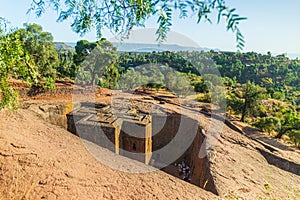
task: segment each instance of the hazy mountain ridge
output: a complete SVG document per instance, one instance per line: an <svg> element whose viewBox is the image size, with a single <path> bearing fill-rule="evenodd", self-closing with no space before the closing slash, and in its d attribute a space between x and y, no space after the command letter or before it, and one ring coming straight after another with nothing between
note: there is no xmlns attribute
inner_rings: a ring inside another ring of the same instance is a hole
<svg viewBox="0 0 300 200"><path fill-rule="evenodd" d="M55 48L59 50L73 50L76 45L76 42L74 46L73 47L73 43L70 43L72 45L68 45L70 44L68 43L60 42L54 42Z"/></svg>
<svg viewBox="0 0 300 200"><path fill-rule="evenodd" d="M121 52L144 52L163 51L209 51L212 49L207 48L195 47L183 46L175 44L157 44L129 43L112 42L113 45L116 46L118 51ZM75 48L76 44L76 43L69 42L65 42L66 46L69 46ZM216 51L221 51L218 49L213 49ZM61 44L61 42L60 42L56 44Z"/></svg>
<svg viewBox="0 0 300 200"><path fill-rule="evenodd" d="M160 44L129 43L112 42L113 45L116 46L118 51L121 52L151 52L155 51L159 52L164 51L176 51L174 52L181 51L205 51L205 52L213 50L213 51L222 52L222 50L218 49L212 49L204 47L197 47L183 46L175 44ZM70 50L75 48L76 44L75 42L55 42L55 45L57 49L65 49ZM285 53L283 54L291 59L293 59L300 58L300 54L290 53ZM273 53L271 54L277 55L281 55L284 53Z"/></svg>
<svg viewBox="0 0 300 200"><path fill-rule="evenodd" d="M129 51L132 52L144 52L163 51L204 51L208 51L212 50L208 48L195 47L183 46L175 44L152 44L132 43L118 43L114 42L113 45L117 47L118 51L123 52Z"/></svg>

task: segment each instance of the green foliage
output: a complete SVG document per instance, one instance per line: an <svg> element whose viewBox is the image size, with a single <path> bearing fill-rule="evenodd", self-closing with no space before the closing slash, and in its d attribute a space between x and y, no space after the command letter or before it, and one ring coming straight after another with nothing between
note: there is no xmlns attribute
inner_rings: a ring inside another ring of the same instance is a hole
<svg viewBox="0 0 300 200"><path fill-rule="evenodd" d="M42 27L36 24L24 24L24 28L16 30L8 35L8 37L14 37L14 40L19 42L20 48L23 53L17 51L13 52L25 63L22 65L18 64L16 67L17 70L14 76L16 78L25 79L29 82L36 84L39 82L45 82L46 84L53 83L44 79L44 77L51 77L52 80L55 80L56 76L56 72L55 68L58 63L58 56L53 42L53 38L50 32L43 32ZM43 88L50 88L54 87L54 84L51 86L47 85Z"/></svg>
<svg viewBox="0 0 300 200"><path fill-rule="evenodd" d="M100 79L102 75L106 72L108 67L116 62L118 55L116 51L116 49L110 42L105 39L102 39L94 43L88 43L90 42L84 40L77 42L77 44L75 48L76 50L75 63L79 65L82 69L83 71L91 73L90 74L91 79L87 82L93 85L94 85L100 81L101 80L96 80L96 78Z"/></svg>
<svg viewBox="0 0 300 200"><path fill-rule="evenodd" d="M276 91L272 94L272 98L280 100L284 100L285 98L285 96L283 92Z"/></svg>
<svg viewBox="0 0 300 200"><path fill-rule="evenodd" d="M1 18L0 23L0 53L0 98L1 96L0 108L7 107L13 109L17 107L17 93L11 86L9 80L14 79L19 79L27 82L29 86L43 83L42 87L45 89L54 89L54 85L56 77L56 69L59 63L58 56L53 42L53 38L51 34L47 32L43 32L42 27L36 24L24 24L24 28L16 29L8 28L8 23Z"/></svg>
<svg viewBox="0 0 300 200"><path fill-rule="evenodd" d="M90 42L86 40L81 40L76 43L75 50L76 54L74 56L74 62L76 65L80 65L85 59L93 50L97 45L98 44L94 42Z"/></svg>
<svg viewBox="0 0 300 200"><path fill-rule="evenodd" d="M76 33L84 34L95 27L99 38L101 38L103 28L107 28L118 35L126 36L135 26L141 27L145 25L146 20L153 16L157 18L158 27L157 34L158 35L157 40L160 42L164 41L172 25L172 15L175 13L179 13L179 18L185 18L191 16L197 16L196 22L200 23L203 19L211 24L211 15L217 13L217 23L220 23L222 17L225 21L227 31L230 30L236 34L237 48L242 49L245 42L239 28L239 23L245 19L247 19L236 14L236 9L229 8L224 0L218 0L200 1L196 0L172 1L174 0L156 1L146 0L142 1L138 0L110 1L85 1L75 0L69 1L51 0L49 1L41 0L39 1L32 1L29 11L34 11L38 17L45 11L45 8L51 7L59 13L58 21L64 21L72 19L71 26Z"/></svg>
<svg viewBox="0 0 300 200"><path fill-rule="evenodd" d="M299 139L300 121L300 117L293 109L286 106L285 107L283 106L275 105L276 109L272 108L265 108L267 107L263 106L265 109L265 114L269 116L259 118L254 122L251 124L264 131L265 131L269 133L273 132L277 132L276 138L280 138L285 134L289 136L291 140L295 145L299 145Z"/></svg>
<svg viewBox="0 0 300 200"><path fill-rule="evenodd" d="M281 120L282 126L280 130L278 132L277 138L281 138L284 134L288 133L292 133L292 135L296 135L295 134L299 129L300 131L300 116L299 116L292 110L286 110L283 114Z"/></svg>
<svg viewBox="0 0 300 200"><path fill-rule="evenodd" d="M126 89L132 89L137 87L141 87L156 88L157 90L161 88L166 88L178 96L186 96L190 94L193 90L193 89L188 76L186 74L174 71L174 70L167 66L161 65L150 64L148 65L143 65L133 68L129 68L123 72L118 83L119 88Z"/></svg>
<svg viewBox="0 0 300 200"><path fill-rule="evenodd" d="M256 112L258 107L259 102L264 98L266 93L266 89L259 86L249 81L243 87L243 95L244 103L242 108L242 112L241 121L245 122L245 117L249 116Z"/></svg>
<svg viewBox="0 0 300 200"><path fill-rule="evenodd" d="M255 123L254 121L253 125L260 129L269 133L271 133L273 131L277 131L281 129L281 120L279 118L270 116L269 117L265 117L258 119Z"/></svg>
<svg viewBox="0 0 300 200"><path fill-rule="evenodd" d="M288 136L289 136L291 141L297 146L300 147L300 130L293 130L289 132L288 131Z"/></svg>
<svg viewBox="0 0 300 200"><path fill-rule="evenodd" d="M55 67L58 78L66 78L66 77L71 79L74 80L77 74L78 70L78 65L75 64L74 61L73 57L75 56L75 52L72 50L59 49L58 51L57 49L59 60L59 64Z"/></svg>
<svg viewBox="0 0 300 200"><path fill-rule="evenodd" d="M244 104L242 99L237 97L234 93L229 92L229 94L228 92L226 96L227 106L227 111L232 112L235 114L241 114L243 105Z"/></svg>
<svg viewBox="0 0 300 200"><path fill-rule="evenodd" d="M165 79L165 75L168 70L169 72L169 67L165 66L161 66L154 64L150 64L146 65L142 65L140 70L139 70L144 77L142 78L146 80L145 81L148 87L151 87L159 89L159 88L164 87L166 86Z"/></svg>
<svg viewBox="0 0 300 200"><path fill-rule="evenodd" d="M79 68L78 71L75 81L77 83L75 84L84 85L90 82L91 80L91 74L89 72L85 71L81 68Z"/></svg>
<svg viewBox="0 0 300 200"><path fill-rule="evenodd" d="M212 86L211 82L199 81L195 82L193 84L195 92L206 93L210 92L209 91L212 87Z"/></svg>
<svg viewBox="0 0 300 200"><path fill-rule="evenodd" d="M236 86L237 82L236 77L231 78L229 77L223 77L223 81L224 85L228 87L228 89L236 88Z"/></svg>
<svg viewBox="0 0 300 200"><path fill-rule="evenodd" d="M0 105L0 109L6 107L10 109L14 109L17 108L17 97L18 97L17 93L11 86L9 82L10 78L18 78L30 82L36 82L37 71L35 67L32 63L33 63L30 55L27 51L23 49L23 45L20 39L20 34L12 34L12 30L8 28L8 22L1 18L0 19L0 79L0 98L1 96Z"/></svg>
<svg viewBox="0 0 300 200"><path fill-rule="evenodd" d="M206 103L211 103L211 94L210 93L207 93L203 94L197 94L197 98L196 96L197 101L203 102Z"/></svg>
<svg viewBox="0 0 300 200"><path fill-rule="evenodd" d="M108 66L105 71L103 75L100 80L99 85L99 86L111 89L115 89L117 85L117 83L120 77L120 75L118 67L114 64L113 64L109 66Z"/></svg>
<svg viewBox="0 0 300 200"><path fill-rule="evenodd" d="M187 76L179 72L169 71L166 76L166 86L169 90L173 92L178 96L184 96L182 97L189 95L193 89Z"/></svg>
<svg viewBox="0 0 300 200"><path fill-rule="evenodd" d="M0 109L2 109L6 107L12 110L14 110L18 108L18 93L11 87L7 81L2 79L0 82L0 98L1 96L0 105Z"/></svg>
<svg viewBox="0 0 300 200"><path fill-rule="evenodd" d="M220 77L214 74L206 74L202 76L202 80L200 81L194 82L193 85L196 92L207 93L213 90L214 86L219 86L223 84L221 81Z"/></svg>
<svg viewBox="0 0 300 200"><path fill-rule="evenodd" d="M51 77L46 77L45 80L45 82L42 87L44 88L42 89L49 90L54 90L55 88L55 80Z"/></svg>
<svg viewBox="0 0 300 200"><path fill-rule="evenodd" d="M126 73L122 75L118 83L118 89L123 89L127 90L129 89L133 89L137 87L139 87L145 84L144 80L139 72L136 72L133 68L129 68L126 72Z"/></svg>
<svg viewBox="0 0 300 200"><path fill-rule="evenodd" d="M42 27L36 24L24 24L24 28L16 30L13 34L18 34L20 41L22 44L22 48L30 54L34 61L35 66L37 67L40 79L43 77L51 77L55 79L56 75L56 71L55 68L58 63L58 57L53 40L53 36L48 32L43 32Z"/></svg>
<svg viewBox="0 0 300 200"><path fill-rule="evenodd" d="M219 111L221 111L225 113L226 112L227 104L226 97L226 93L224 87L220 86L217 86L216 88L215 86L211 93L211 95L212 103L218 106L219 107Z"/></svg>
<svg viewBox="0 0 300 200"><path fill-rule="evenodd" d="M213 60L215 61L222 76L223 77L227 77L233 79L235 78L237 82L245 84L249 80L262 87L265 87L270 97L286 101L300 103L300 96L296 95L300 88L300 60L291 60L283 55L276 56L272 56L270 53L266 55L259 54L254 52L242 53L226 52L220 53L214 52L210 52Z"/></svg>
<svg viewBox="0 0 300 200"><path fill-rule="evenodd" d="M178 72L195 74L196 75L200 75L200 74L196 67L194 66L185 58L182 55L183 52L175 53L177 52L170 52L166 51L164 52L140 53L123 53L121 54L118 62L120 66L120 69L124 69L125 70L129 68L130 67L137 67L142 65L155 64L159 64L167 66ZM197 56L199 55L193 55L195 54L191 52L191 57ZM206 55L208 54L202 53Z"/></svg>

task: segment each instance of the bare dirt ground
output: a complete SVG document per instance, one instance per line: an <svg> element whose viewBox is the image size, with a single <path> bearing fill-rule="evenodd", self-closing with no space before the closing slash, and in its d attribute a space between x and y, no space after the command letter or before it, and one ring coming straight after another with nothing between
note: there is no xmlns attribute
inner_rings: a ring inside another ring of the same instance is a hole
<svg viewBox="0 0 300 200"><path fill-rule="evenodd" d="M300 199L300 150L287 144L273 138L256 130L255 133L250 131L248 125L240 122L237 127L244 133L242 134L233 130L227 126L220 124L221 127L216 127L212 122L211 118L200 114L194 111L201 111L201 104L197 106L193 105L185 106L186 105L177 106L173 104L164 104L163 107L173 110L177 110L185 115L198 120L201 126L207 131L211 126L221 132L217 139L210 154L211 172L214 178L215 183L220 196L225 199L274 199L278 200L295 199ZM288 170L292 168L295 169L296 173ZM261 150L268 154L262 154Z"/></svg>
<svg viewBox="0 0 300 200"><path fill-rule="evenodd" d="M79 138L60 128L43 121L31 111L20 109L16 114L10 114L4 111L0 112L1 121L0 128L0 199L134 199L138 200L143 199L218 199L218 197L212 194L160 171L142 174L135 174L117 171L106 166L97 161L85 148ZM140 167L144 168L149 167L140 163L115 155L108 151L102 149L102 156L107 156L107 160L116 157L119 163L133 163L133 167ZM95 146L95 148L102 148Z"/></svg>
<svg viewBox="0 0 300 200"><path fill-rule="evenodd" d="M263 145L233 131L225 126L219 140L215 146L214 150L211 155L212 173L215 178L217 187L221 192L221 196L225 196L243 199L294 199L300 199L300 176L281 168L283 166L276 166L268 162L268 158L263 156L258 149L261 149L268 152ZM295 161L298 165L295 167L299 169L299 151L282 150L277 152L273 152L273 155L283 158L292 157L293 160L285 159L291 161Z"/></svg>
<svg viewBox="0 0 300 200"><path fill-rule="evenodd" d="M0 199L146 199L257 199L275 200L300 199L300 175L287 170L291 162L295 164L296 172L300 165L300 152L296 149L281 143L268 142L273 140L265 135L249 132L248 136L235 131L224 125L220 130L220 134L210 154L209 160L211 165L211 172L220 196L216 196L199 188L160 171L142 174L135 174L113 170L96 160L86 149L80 139L61 128L50 124L42 120L41 116L29 109L26 105L57 104L72 102L72 93L73 87L70 85L58 84L58 92L49 92L31 96L22 96L21 109L16 113L12 114L6 111L0 111ZM206 105L199 104L183 106L177 106L178 100L172 98L162 103L160 99L152 99L151 94L145 95L136 94L134 98L137 102L150 102L158 104L165 109L176 111L198 120L200 124L206 131L210 128L211 120L208 116L198 114ZM129 167L128 171L149 167L142 164L114 154L95 145L93 148L99 150L100 156L111 160L121 166L125 163L132 163L132 167ZM99 102L107 104L112 101L113 92L103 89L94 97ZM258 150L260 149L290 162L277 166L271 164L267 157ZM76 100L91 98L84 95L78 94ZM238 124L239 128L247 133L246 125ZM262 142L268 143L268 147L256 139L267 137ZM21 90L25 91L24 86L16 84ZM269 147L277 149L270 153ZM141 107L148 109L146 103ZM129 94L124 92L124 97Z"/></svg>

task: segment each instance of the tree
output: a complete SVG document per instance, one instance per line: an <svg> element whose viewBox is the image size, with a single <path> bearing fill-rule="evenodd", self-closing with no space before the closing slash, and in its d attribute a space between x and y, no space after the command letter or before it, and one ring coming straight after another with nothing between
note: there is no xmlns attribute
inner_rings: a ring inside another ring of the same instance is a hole
<svg viewBox="0 0 300 200"><path fill-rule="evenodd" d="M285 134L289 132L298 131L300 130L300 118L295 112L291 110L287 110L283 115L281 121L281 128L276 136L276 138L280 138Z"/></svg>
<svg viewBox="0 0 300 200"><path fill-rule="evenodd" d="M24 28L18 29L11 34L17 34L24 50L30 54L34 61L34 63L38 70L39 74L39 80L45 80L50 79L55 80L56 74L56 67L59 63L58 55L56 51L55 46L53 42L53 38L52 34L48 32L44 32L41 26L36 24L24 24Z"/></svg>
<svg viewBox="0 0 300 200"><path fill-rule="evenodd" d="M232 111L236 114L241 114L241 113L244 103L242 99L237 97L234 93L230 91L231 92L228 92L226 96L227 109L229 112L233 112Z"/></svg>
<svg viewBox="0 0 300 200"><path fill-rule="evenodd" d="M291 130L288 135L289 135L290 139L296 146L300 147L300 133L299 129L297 130Z"/></svg>
<svg viewBox="0 0 300 200"><path fill-rule="evenodd" d="M76 43L75 50L76 54L74 56L74 62L76 65L80 65L84 60L93 50L97 45L98 44L94 42L90 42L86 40L81 40Z"/></svg>
<svg viewBox="0 0 300 200"><path fill-rule="evenodd" d="M184 74L176 71L170 70L166 75L166 85L167 89L174 93L177 97L185 96L189 95L193 90L193 89L189 80L188 81L188 77Z"/></svg>
<svg viewBox="0 0 300 200"><path fill-rule="evenodd" d="M140 73L135 71L134 68L128 68L126 72L120 77L120 79L118 83L118 89L123 89L127 90L129 89L133 89L140 86L144 85L144 81L143 77Z"/></svg>
<svg viewBox="0 0 300 200"><path fill-rule="evenodd" d="M268 132L269 134L273 131L277 131L280 130L281 126L281 120L279 118L271 116L267 117L265 117L261 118L253 124L255 126L264 131Z"/></svg>
<svg viewBox="0 0 300 200"><path fill-rule="evenodd" d="M4 19L0 17L0 79L0 109L6 107L10 109L16 109L18 104L17 101L18 94L12 87L9 82L9 78L18 78L28 82L28 83L32 83L37 81L37 70L34 64L33 60L28 52L23 48L23 44L20 39L20 34L16 33L12 34L12 30L8 26L8 22Z"/></svg>
<svg viewBox="0 0 300 200"><path fill-rule="evenodd" d="M57 65L56 70L57 74L59 78L66 78L66 77L71 79L74 80L76 76L78 71L78 67L77 66L74 62L74 58L75 52L72 50L63 49L59 49L58 51L59 61L59 65Z"/></svg>
<svg viewBox="0 0 300 200"><path fill-rule="evenodd" d="M85 54L87 55L83 61L81 62L81 66L85 71L89 71L89 72L91 76L91 83L94 87L95 83L96 85L95 81L97 76L98 78L104 74L106 70L109 66L114 64L116 60L118 55L116 49L110 42L105 39L102 39L94 43L88 43L83 46L86 47L94 46L95 44L95 47L91 49L91 51L84 47L82 51L80 51L81 54ZM82 57L78 57L83 59L84 56L80 56Z"/></svg>
<svg viewBox="0 0 300 200"><path fill-rule="evenodd" d="M84 34L94 28L96 28L99 37L100 39L103 28L107 28L117 34L128 34L133 27L136 26L140 27L144 25L146 20L152 16L157 17L158 27L157 31L158 39L161 42L165 40L168 32L172 24L172 16L177 10L180 18L184 18L196 15L197 17L197 23L201 23L202 19L211 23L211 17L212 13L217 13L217 23L221 22L221 18L224 18L226 22L226 29L230 30L236 34L237 48L242 49L244 45L244 40L239 28L240 21L247 19L236 14L236 9L229 8L224 0L185 0L181 1L177 0L160 0L156 1L146 0L130 0L118 1L114 0L110 1L105 0L103 1L92 1L70 0L66 1L58 0L41 0L37 1L33 0L29 11L34 11L38 17L45 11L45 8L50 7L56 10L59 14L58 21L64 21L72 18L71 26L74 31L81 34Z"/></svg>
<svg viewBox="0 0 300 200"><path fill-rule="evenodd" d="M242 112L241 121L243 122L245 121L245 117L253 113L257 107L258 104L261 99L263 99L265 92L266 94L266 89L259 86L249 81L244 85L243 90L243 95L244 103L242 108Z"/></svg>
<svg viewBox="0 0 300 200"><path fill-rule="evenodd" d="M118 67L114 64L111 64L111 65L107 67L102 77L101 76L100 86L103 87L111 89L115 89L115 88L120 77L120 71Z"/></svg>

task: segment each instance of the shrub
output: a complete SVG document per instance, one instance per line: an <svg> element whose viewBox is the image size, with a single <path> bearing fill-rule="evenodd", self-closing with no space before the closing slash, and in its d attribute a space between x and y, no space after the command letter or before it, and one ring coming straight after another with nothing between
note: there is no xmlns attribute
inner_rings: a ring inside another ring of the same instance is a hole
<svg viewBox="0 0 300 200"><path fill-rule="evenodd" d="M9 85L8 81L4 80L0 80L0 109L2 109L6 107L9 109L13 109L13 110L18 108L18 92L13 89L11 85Z"/></svg>
<svg viewBox="0 0 300 200"><path fill-rule="evenodd" d="M237 97L235 94L229 93L226 96L227 105L227 109L228 111L232 111L236 114L241 114L242 107L243 105L243 101L242 99Z"/></svg>
<svg viewBox="0 0 300 200"><path fill-rule="evenodd" d="M289 132L288 135L289 136L291 141L298 147L300 147L300 131L298 130L293 130Z"/></svg>
<svg viewBox="0 0 300 200"><path fill-rule="evenodd" d="M206 93L210 92L208 91L211 90L212 86L212 83L207 81L203 82L205 81L196 81L198 82L194 82L193 84L195 92Z"/></svg>
<svg viewBox="0 0 300 200"><path fill-rule="evenodd" d="M198 94L196 98L197 100L198 101L206 103L211 103L211 94L210 93L206 93L204 94Z"/></svg>
<svg viewBox="0 0 300 200"><path fill-rule="evenodd" d="M284 93L276 91L276 92L273 93L272 96L274 99L280 100L284 100L285 96Z"/></svg>
<svg viewBox="0 0 300 200"><path fill-rule="evenodd" d="M280 129L281 127L281 120L279 118L270 116L271 117L266 117L260 118L255 122L252 124L256 127L260 129L269 133L269 135L272 131L276 131Z"/></svg>
<svg viewBox="0 0 300 200"><path fill-rule="evenodd" d="M42 89L49 90L54 90L55 88L55 80L51 77L47 77L46 79L45 77L45 82L42 87L44 88Z"/></svg>

